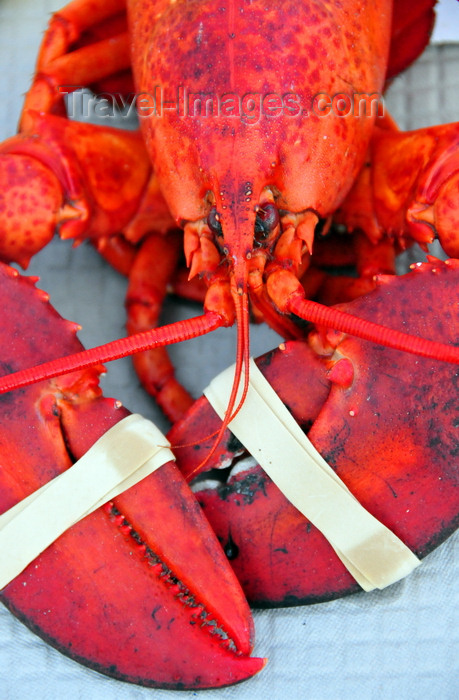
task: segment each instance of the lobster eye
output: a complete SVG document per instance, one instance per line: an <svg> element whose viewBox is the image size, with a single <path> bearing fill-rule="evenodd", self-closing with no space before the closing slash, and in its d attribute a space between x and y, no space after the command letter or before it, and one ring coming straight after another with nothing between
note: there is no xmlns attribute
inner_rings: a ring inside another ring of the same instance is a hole
<svg viewBox="0 0 459 700"><path fill-rule="evenodd" d="M267 239L274 230L275 230L279 223L279 214L277 208L274 204L267 204L258 210L255 222L254 235L255 240L258 244Z"/></svg>
<svg viewBox="0 0 459 700"><path fill-rule="evenodd" d="M207 223L211 232L217 236L222 237L223 233L219 215L216 209L216 207L212 207L208 215L207 219Z"/></svg>

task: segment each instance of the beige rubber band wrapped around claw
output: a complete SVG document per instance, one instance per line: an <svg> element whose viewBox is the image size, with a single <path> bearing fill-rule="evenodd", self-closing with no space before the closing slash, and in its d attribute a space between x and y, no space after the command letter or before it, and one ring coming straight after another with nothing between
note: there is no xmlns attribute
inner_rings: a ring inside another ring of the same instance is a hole
<svg viewBox="0 0 459 700"><path fill-rule="evenodd" d="M404 577L420 564L419 560L399 538L375 518L362 506L314 447L251 359L250 366L250 383L246 401L229 426L232 431L294 506L322 532L348 570L363 589L367 591L388 586ZM223 419L234 375L234 367L230 367L212 381L204 393L219 416Z"/></svg>
<svg viewBox="0 0 459 700"><path fill-rule="evenodd" d="M134 413L119 422L103 435L74 465L0 516L0 590L16 577L32 561L66 530L90 513L140 481L167 462L175 459L163 434L149 421Z"/></svg>

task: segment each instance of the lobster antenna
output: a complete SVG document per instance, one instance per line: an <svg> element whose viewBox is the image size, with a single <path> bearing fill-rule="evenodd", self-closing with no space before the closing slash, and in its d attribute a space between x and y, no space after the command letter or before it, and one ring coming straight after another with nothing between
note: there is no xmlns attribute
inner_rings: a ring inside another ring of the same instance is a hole
<svg viewBox="0 0 459 700"><path fill-rule="evenodd" d="M459 347L417 336L383 326L332 307L327 307L311 300L295 298L289 303L289 310L309 322L373 342L388 348L404 351L418 356L455 364L459 364Z"/></svg>
<svg viewBox="0 0 459 700"><path fill-rule="evenodd" d="M240 351L242 355L242 361L244 368L244 385L242 395L238 405L230 417L228 423L229 424L239 412L246 399L249 385L250 349L250 333L249 320L248 297L246 288L245 287L240 297L240 305L236 304L236 317L238 332L238 352ZM241 370L237 382L238 388L240 383ZM241 337L240 350L239 349L239 336ZM230 413L228 408L227 413Z"/></svg>
<svg viewBox="0 0 459 700"><path fill-rule="evenodd" d="M245 401L248 392L249 382L250 340L248 303L248 296L246 286L235 299L236 318L237 330L237 340L236 363L232 388L224 418L219 430L203 438L206 440L215 435L217 436L209 452L204 459L187 477L191 477L195 473L201 470L213 455L221 441L224 433L230 423L238 413ZM241 381L242 371L244 366L244 384L242 394L236 409L233 411ZM184 447L187 445L175 445L175 448Z"/></svg>
<svg viewBox="0 0 459 700"><path fill-rule="evenodd" d="M150 349L179 342L209 333L222 325L221 317L216 312L210 312L186 321L181 321L137 334L67 356L63 357L0 377L0 394L74 371L84 369ZM306 320L324 326L389 347L424 357L459 364L459 347L427 339L391 329L355 316L334 308L330 308L309 300L296 298L290 301L288 310ZM236 302L238 333L238 346L235 379L240 378L242 363L248 364L247 358L249 349L247 295L244 291L240 302ZM247 392L248 382L248 372L246 373L244 393L234 415L225 420L226 427L240 408ZM230 410L234 407L236 392L234 386L229 405Z"/></svg>
<svg viewBox="0 0 459 700"><path fill-rule="evenodd" d="M154 348L172 344L204 335L222 326L221 317L215 312L209 311L203 315L186 320L177 322L110 342L106 344L56 359L0 377L0 394L45 380L75 371L92 367Z"/></svg>

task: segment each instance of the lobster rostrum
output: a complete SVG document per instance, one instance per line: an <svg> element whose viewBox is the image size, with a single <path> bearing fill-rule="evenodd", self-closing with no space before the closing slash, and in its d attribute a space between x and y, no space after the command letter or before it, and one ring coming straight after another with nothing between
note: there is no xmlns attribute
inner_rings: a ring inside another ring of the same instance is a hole
<svg viewBox="0 0 459 700"><path fill-rule="evenodd" d="M249 355L249 308L256 320L264 319L286 338L304 337L304 320L441 360L458 362L457 339L441 335L444 343L424 341L434 333L412 325L413 337L399 332L382 313L379 324L307 301L315 259L314 239L317 228L327 231L331 217L357 231L351 238L364 288L375 287L374 273L392 271L394 254L414 238L424 245L438 235L449 255L457 254L454 191L457 186L457 126L451 125L404 136L386 118L375 128L375 115L345 115L341 106L319 115L323 105L313 100L319 95L337 95L382 93L386 80L412 62L427 41L433 19L432 2L418 4L415 12L407 2L391 3L282 3L283 21L275 2L127 2L129 35L126 32L125 2L91 2L76 0L53 17L41 49L35 81L27 97L19 134L1 147L0 178L4 209L0 248L3 259L26 265L31 256L48 242L57 227L61 236L79 241L89 237L106 257L131 276L128 303L130 332L156 325L167 285L182 289L180 274L175 278L182 244L191 282L185 294L202 296L196 276L205 284L204 316L158 329L129 343L129 351L156 348L136 359L141 378L172 420L180 418L193 401L176 381L162 347L237 322L239 332L235 381L224 422L215 428L221 435L237 409L236 390ZM124 99L131 89L131 63L136 95L151 96L190 85L195 95L209 95L220 111L216 117L180 112L180 96L173 111L166 100L141 118L142 135L69 121L63 112L63 96L76 83L114 92ZM55 360L50 368L26 372L25 379L4 377L3 390L126 354L124 344L72 360ZM351 590L355 584L333 565L328 579L313 591L261 592L261 603L326 598ZM269 97L257 122L243 97L248 95ZM432 546L436 524L418 547L420 555ZM196 673L185 681L173 671L174 683L197 687ZM314 421L326 397L321 396L308 416ZM454 527L454 504L441 538ZM304 348L305 362L322 367ZM47 358L26 356L24 366ZM214 524L225 544L229 532ZM131 671L118 675L139 680ZM152 681L172 685L170 678ZM228 682L218 678L200 684ZM108 422L99 417L101 432ZM74 350L63 348L55 357Z"/></svg>

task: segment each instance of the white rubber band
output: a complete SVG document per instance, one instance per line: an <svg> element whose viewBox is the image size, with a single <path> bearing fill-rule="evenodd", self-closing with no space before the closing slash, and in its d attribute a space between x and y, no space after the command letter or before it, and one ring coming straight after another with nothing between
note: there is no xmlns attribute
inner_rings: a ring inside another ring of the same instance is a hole
<svg viewBox="0 0 459 700"><path fill-rule="evenodd" d="M67 529L93 511L143 479L168 461L175 459L167 440L154 424L137 414L132 414L112 427L92 446L84 456L68 469L0 516L0 590L10 582Z"/></svg>
<svg viewBox="0 0 459 700"><path fill-rule="evenodd" d="M363 507L317 451L251 359L249 388L246 401L230 425L230 429L257 461L293 505L322 532L346 567L362 588L367 591L388 586L404 577L419 565L420 561L402 541ZM228 402L234 375L234 365L215 378L204 393L219 416L223 419ZM238 394L241 396L243 381Z"/></svg>

